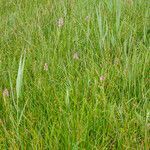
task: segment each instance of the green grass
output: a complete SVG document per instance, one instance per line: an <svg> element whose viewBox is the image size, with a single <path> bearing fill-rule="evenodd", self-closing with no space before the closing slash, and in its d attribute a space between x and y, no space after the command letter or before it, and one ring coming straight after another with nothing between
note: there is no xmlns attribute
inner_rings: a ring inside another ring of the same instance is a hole
<svg viewBox="0 0 150 150"><path fill-rule="evenodd" d="M149 0L21 0L0 0L0 149L24 149L85 150L90 150L117 149L115 150L131 149L148 150L150 147L150 85L150 4ZM63 18L62 26L58 26L59 18Z"/></svg>

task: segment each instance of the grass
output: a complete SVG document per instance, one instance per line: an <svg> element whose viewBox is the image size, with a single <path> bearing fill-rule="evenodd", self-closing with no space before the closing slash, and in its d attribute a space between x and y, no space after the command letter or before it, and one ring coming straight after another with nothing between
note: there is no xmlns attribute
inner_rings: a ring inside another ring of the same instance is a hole
<svg viewBox="0 0 150 150"><path fill-rule="evenodd" d="M65 149L69 150L114 149L120 150L125 149L133 149L148 150L150 141L150 73L150 4L149 0L52 0L0 0L0 149Z"/></svg>

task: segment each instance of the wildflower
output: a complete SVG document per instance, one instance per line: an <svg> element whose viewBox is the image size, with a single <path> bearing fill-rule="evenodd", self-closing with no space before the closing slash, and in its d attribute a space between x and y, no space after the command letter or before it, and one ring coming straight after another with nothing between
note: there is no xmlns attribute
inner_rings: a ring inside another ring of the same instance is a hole
<svg viewBox="0 0 150 150"><path fill-rule="evenodd" d="M104 76L100 76L99 79L100 81L104 81L105 79L105 77Z"/></svg>
<svg viewBox="0 0 150 150"><path fill-rule="evenodd" d="M3 97L9 97L9 93L8 89L5 88L3 91Z"/></svg>
<svg viewBox="0 0 150 150"><path fill-rule="evenodd" d="M85 19L87 22L91 19L90 18L89 16L86 16Z"/></svg>
<svg viewBox="0 0 150 150"><path fill-rule="evenodd" d="M46 62L44 65L44 70L47 71L48 71L48 64Z"/></svg>
<svg viewBox="0 0 150 150"><path fill-rule="evenodd" d="M57 23L58 27L62 27L64 24L64 19L62 17L58 19Z"/></svg>
<svg viewBox="0 0 150 150"><path fill-rule="evenodd" d="M73 59L78 60L79 58L79 56L77 52L76 51L73 55Z"/></svg>

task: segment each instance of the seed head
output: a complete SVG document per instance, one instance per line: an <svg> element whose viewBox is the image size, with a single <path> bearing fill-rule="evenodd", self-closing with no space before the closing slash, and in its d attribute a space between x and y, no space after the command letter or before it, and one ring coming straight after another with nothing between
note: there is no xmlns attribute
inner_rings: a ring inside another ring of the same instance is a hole
<svg viewBox="0 0 150 150"><path fill-rule="evenodd" d="M126 0L126 3L129 5L133 5L133 0Z"/></svg>
<svg viewBox="0 0 150 150"><path fill-rule="evenodd" d="M85 18L85 22L86 20L88 22L90 19L89 15L88 17L87 15Z"/></svg>
<svg viewBox="0 0 150 150"><path fill-rule="evenodd" d="M6 87L3 91L3 97L6 97L4 98L9 97L9 92L7 88Z"/></svg>
<svg viewBox="0 0 150 150"><path fill-rule="evenodd" d="M58 27L60 27L64 26L64 19L62 17L58 19L57 23Z"/></svg>
<svg viewBox="0 0 150 150"><path fill-rule="evenodd" d="M44 70L47 71L48 71L48 64L46 62L44 65Z"/></svg>
<svg viewBox="0 0 150 150"><path fill-rule="evenodd" d="M80 59L79 58L79 55L76 51L73 55L73 59L76 60Z"/></svg>

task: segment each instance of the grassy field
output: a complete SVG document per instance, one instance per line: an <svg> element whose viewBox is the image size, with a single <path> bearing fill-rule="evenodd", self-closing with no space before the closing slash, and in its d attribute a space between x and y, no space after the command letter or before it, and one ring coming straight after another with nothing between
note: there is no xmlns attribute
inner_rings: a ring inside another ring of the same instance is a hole
<svg viewBox="0 0 150 150"><path fill-rule="evenodd" d="M107 149L124 150L149 150L150 146L150 51L150 0L0 0L0 149L21 150L27 149L40 150L102 150Z"/></svg>

